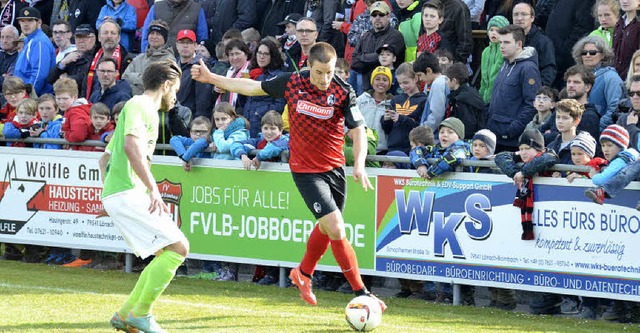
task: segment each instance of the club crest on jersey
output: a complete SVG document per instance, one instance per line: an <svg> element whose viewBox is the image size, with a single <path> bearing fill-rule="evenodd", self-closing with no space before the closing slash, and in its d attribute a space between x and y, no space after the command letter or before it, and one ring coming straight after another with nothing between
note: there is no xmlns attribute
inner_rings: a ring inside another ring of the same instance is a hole
<svg viewBox="0 0 640 333"><path fill-rule="evenodd" d="M310 102L302 100L298 100L296 110L299 113L307 115L315 118L322 119L328 119L332 117L334 112L333 107L326 107L320 106Z"/></svg>
<svg viewBox="0 0 640 333"><path fill-rule="evenodd" d="M335 96L334 94L330 94L327 98L327 103L329 106L333 106L335 104L336 100Z"/></svg>

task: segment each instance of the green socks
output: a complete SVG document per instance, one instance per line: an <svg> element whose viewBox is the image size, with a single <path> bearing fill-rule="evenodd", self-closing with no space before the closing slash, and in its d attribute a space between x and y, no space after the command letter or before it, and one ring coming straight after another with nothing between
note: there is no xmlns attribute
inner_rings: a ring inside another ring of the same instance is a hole
<svg viewBox="0 0 640 333"><path fill-rule="evenodd" d="M124 317L131 311L134 316L143 316L149 314L154 303L172 280L178 267L184 262L185 258L176 252L168 251L163 251L160 255L155 258L143 271L139 279L129 297L120 310L119 314Z"/></svg>

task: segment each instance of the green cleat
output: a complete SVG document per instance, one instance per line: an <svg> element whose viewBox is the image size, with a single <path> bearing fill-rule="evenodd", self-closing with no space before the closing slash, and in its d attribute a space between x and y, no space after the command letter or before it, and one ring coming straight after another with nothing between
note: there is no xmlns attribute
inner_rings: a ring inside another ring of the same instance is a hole
<svg viewBox="0 0 640 333"><path fill-rule="evenodd" d="M130 313L124 321L124 323L129 330L134 333L169 333L160 327L157 323L154 318L151 314L141 317L135 317Z"/></svg>
<svg viewBox="0 0 640 333"><path fill-rule="evenodd" d="M136 333L139 331L135 330L131 330L125 325L124 320L119 314L118 312L115 312L113 316L110 321L111 326L118 331L122 331L126 333Z"/></svg>

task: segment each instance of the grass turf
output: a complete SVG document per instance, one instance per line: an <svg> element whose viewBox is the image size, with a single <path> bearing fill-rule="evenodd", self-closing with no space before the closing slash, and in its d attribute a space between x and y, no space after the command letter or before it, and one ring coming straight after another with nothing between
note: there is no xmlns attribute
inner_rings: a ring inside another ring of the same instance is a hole
<svg viewBox="0 0 640 333"><path fill-rule="evenodd" d="M352 296L333 292L316 291L320 304L316 307L307 306L300 298L296 289L282 289L275 286L260 286L245 282L218 282L194 280L187 278L175 278L153 309L158 321L169 332L350 332L344 320L343 309ZM5 261L0 262L0 332L113 332L108 322L113 312L117 310L135 284L138 275L114 271L101 271ZM615 332L640 331L637 325L631 325L514 313L493 309L430 304L419 300L385 299L389 309L384 313L382 325L375 332Z"/></svg>

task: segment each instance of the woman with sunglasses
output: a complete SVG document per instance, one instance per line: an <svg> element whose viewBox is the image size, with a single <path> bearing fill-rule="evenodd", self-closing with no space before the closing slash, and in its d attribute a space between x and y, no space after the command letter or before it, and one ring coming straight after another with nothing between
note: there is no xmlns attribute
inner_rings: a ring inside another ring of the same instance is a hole
<svg viewBox="0 0 640 333"><path fill-rule="evenodd" d="M614 56L611 48L605 40L597 36L586 36L579 40L574 46L572 52L573 58L577 64L583 65L594 73L595 77L595 82L588 96L588 102L595 105L601 118L600 121L600 131L604 130L607 126L613 123L612 116L615 111L622 96L624 88L624 83L617 72L612 66Z"/></svg>

